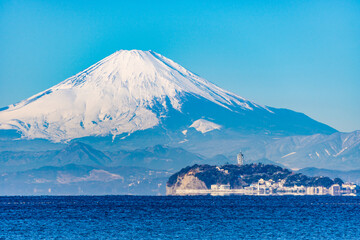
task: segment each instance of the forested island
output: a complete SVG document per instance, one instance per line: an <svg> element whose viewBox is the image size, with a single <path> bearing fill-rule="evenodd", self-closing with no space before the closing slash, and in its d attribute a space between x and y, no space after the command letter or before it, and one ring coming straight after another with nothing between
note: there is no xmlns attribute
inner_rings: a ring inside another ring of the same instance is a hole
<svg viewBox="0 0 360 240"><path fill-rule="evenodd" d="M168 181L166 189L168 195L208 194L231 194L266 195L279 194L302 195L325 195L329 194L334 195L352 195L356 194L357 187L355 184L345 183L339 178L332 179L328 177L321 176L315 177L310 177L303 174L294 172L288 169L276 165L256 163L240 165L227 164L222 166L200 165L187 166L171 176Z"/></svg>

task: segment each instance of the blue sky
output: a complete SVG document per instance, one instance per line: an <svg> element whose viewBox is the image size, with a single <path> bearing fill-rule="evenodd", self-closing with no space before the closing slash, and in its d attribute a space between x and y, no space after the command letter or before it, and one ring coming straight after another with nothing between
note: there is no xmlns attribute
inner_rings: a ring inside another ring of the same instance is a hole
<svg viewBox="0 0 360 240"><path fill-rule="evenodd" d="M19 101L48 88L73 75L117 50L124 49L153 50L175 61L192 71L224 88L263 105L287 108L304 113L341 131L360 130L360 1L178 1L172 4L167 1L12 1L1 0L0 7L0 106L5 106Z"/></svg>

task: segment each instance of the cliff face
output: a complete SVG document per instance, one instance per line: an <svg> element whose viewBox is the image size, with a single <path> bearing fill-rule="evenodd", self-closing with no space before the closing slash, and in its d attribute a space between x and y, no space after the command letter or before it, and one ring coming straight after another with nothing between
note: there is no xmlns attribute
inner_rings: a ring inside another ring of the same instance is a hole
<svg viewBox="0 0 360 240"><path fill-rule="evenodd" d="M194 166L181 169L181 170L170 177L167 183L166 188L166 194L169 195L176 195L176 191L179 190L197 190L204 189L204 190L208 189L204 181L200 180L196 175L204 170L200 167L203 165L194 165Z"/></svg>
<svg viewBox="0 0 360 240"><path fill-rule="evenodd" d="M199 180L198 178L191 174L187 174L183 176L178 178L178 180L175 185L170 186L166 186L166 194L169 195L176 195L176 191L179 190L189 190L189 189L193 190L197 190L204 189L204 190L208 189L203 181Z"/></svg>

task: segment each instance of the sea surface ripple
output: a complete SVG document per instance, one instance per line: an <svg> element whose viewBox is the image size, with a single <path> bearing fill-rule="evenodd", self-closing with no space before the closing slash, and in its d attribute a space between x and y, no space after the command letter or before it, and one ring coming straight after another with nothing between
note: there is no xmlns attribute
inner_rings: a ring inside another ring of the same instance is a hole
<svg viewBox="0 0 360 240"><path fill-rule="evenodd" d="M187 196L181 197L159 196L46 196L37 197L0 197L0 239L360 239L360 197L302 196L220 196L216 197L206 196Z"/></svg>

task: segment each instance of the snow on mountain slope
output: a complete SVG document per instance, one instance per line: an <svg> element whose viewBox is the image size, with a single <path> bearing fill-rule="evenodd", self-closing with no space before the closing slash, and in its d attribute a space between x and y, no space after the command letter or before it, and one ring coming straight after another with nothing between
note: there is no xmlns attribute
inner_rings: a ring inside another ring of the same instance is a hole
<svg viewBox="0 0 360 240"><path fill-rule="evenodd" d="M220 88L187 70L174 62L155 52L134 50L130 51L121 50L111 55L72 77L51 88L17 104L11 105L0 112L0 129L15 129L21 131L26 138L43 138L55 141L63 141L91 135L102 136L111 134L115 136L122 133L129 133L139 130L151 128L159 124L160 119L151 109L154 105L160 103L166 110L169 106L165 103L169 99L172 108L181 112L182 96L189 94L206 99L223 107L228 108L235 105L251 111L254 107L270 111L266 108L255 104Z"/></svg>
<svg viewBox="0 0 360 240"><path fill-rule="evenodd" d="M198 131L202 133L204 133L217 129L221 129L221 126L217 124L203 119L201 119L194 121L194 122L190 127L190 128L194 128Z"/></svg>
<svg viewBox="0 0 360 240"><path fill-rule="evenodd" d="M293 168L303 168L307 166L310 166L322 168L348 170L359 169L360 155L360 130L348 133L335 133L331 135L327 135L317 134L309 136L294 136L282 138L271 143L266 146L266 157L276 161L286 166L290 166Z"/></svg>
<svg viewBox="0 0 360 240"><path fill-rule="evenodd" d="M111 55L72 77L69 78L55 86L16 104L0 109L0 130L18 130L24 139L44 138L56 142L65 142L77 138L92 136L112 136L113 140L118 134L120 139L140 130L154 129L163 139L164 132L169 133L179 134L190 126L195 120L200 119L214 121L224 129L230 129L246 134L250 133L290 135L307 135L317 133L330 134L337 131L324 124L315 121L304 114L285 109L280 109L261 106L220 88L206 80L192 73L174 62L155 52L134 50L129 51L121 50Z"/></svg>

